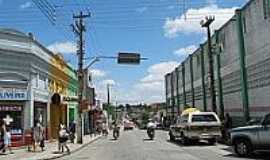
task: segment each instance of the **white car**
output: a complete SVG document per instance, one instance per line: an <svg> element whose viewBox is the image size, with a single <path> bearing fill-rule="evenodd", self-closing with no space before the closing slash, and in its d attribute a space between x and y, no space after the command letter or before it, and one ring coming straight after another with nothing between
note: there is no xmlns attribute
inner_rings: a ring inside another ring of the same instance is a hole
<svg viewBox="0 0 270 160"><path fill-rule="evenodd" d="M216 140L221 137L221 124L220 120L216 114L217 113L211 112L191 112L193 113L189 113L182 115L175 125L170 126L169 135L171 140L173 141L179 138L181 138L182 142L185 144L189 143L191 141L207 140L210 144L215 144Z"/></svg>

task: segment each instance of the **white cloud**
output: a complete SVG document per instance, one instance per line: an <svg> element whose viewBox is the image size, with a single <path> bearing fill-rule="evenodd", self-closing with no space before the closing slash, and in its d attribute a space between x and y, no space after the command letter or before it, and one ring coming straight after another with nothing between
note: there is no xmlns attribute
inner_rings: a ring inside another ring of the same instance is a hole
<svg viewBox="0 0 270 160"><path fill-rule="evenodd" d="M76 44L72 42L67 41L65 42L56 42L48 46L47 48L53 52L68 53L75 53L76 51Z"/></svg>
<svg viewBox="0 0 270 160"><path fill-rule="evenodd" d="M206 18L205 17L209 15L213 15L215 16L215 20L211 26L212 29L217 29L219 28L234 15L234 10L235 12L236 7L228 8L221 8L214 4L212 3L216 3L212 0L207 1L211 5L196 9L192 8L188 9L185 14L181 15L180 17L172 18L167 18L165 23L163 27L165 32L165 36L169 38L173 38L178 36L179 33L183 33L187 34L194 33L200 33L204 32L200 24L201 19L202 20Z"/></svg>
<svg viewBox="0 0 270 160"><path fill-rule="evenodd" d="M29 1L25 2L25 3L20 5L21 10L22 9L25 9L31 7L32 5L33 4Z"/></svg>
<svg viewBox="0 0 270 160"><path fill-rule="evenodd" d="M134 101L134 99L137 99L137 102L151 103L154 102L160 102L165 100L164 93L164 77L166 73L173 71L178 64L176 61L171 61L167 62L164 62L156 64L153 65L149 67L147 71L147 75L140 80L137 84L135 84L128 94L130 96L129 100Z"/></svg>
<svg viewBox="0 0 270 160"><path fill-rule="evenodd" d="M166 73L170 72L179 64L175 61L170 61L168 62L164 62L152 65L147 70L147 74L143 77L137 82L133 84L130 84L130 86L122 86L113 80L112 79L108 79L101 81L96 81L95 87L96 87L97 94L98 98L103 100L105 102L107 99L107 89L106 87L108 83L113 85L112 86L110 90L111 92L111 101L112 103L116 101L119 103L129 103L133 104L138 103L145 103L160 102L165 101L164 77ZM121 88L124 87L126 88Z"/></svg>
<svg viewBox="0 0 270 160"><path fill-rule="evenodd" d="M116 85L116 82L115 81L111 79L106 79L108 80L103 80L102 83L103 86L112 85L112 86Z"/></svg>
<svg viewBox="0 0 270 160"><path fill-rule="evenodd" d="M140 80L140 82L145 83L150 83L163 81L164 79L165 74L172 71L178 64L178 62L174 61L170 61L168 62L164 62L156 64L153 65L149 67L147 71L148 73L145 77Z"/></svg>
<svg viewBox="0 0 270 160"><path fill-rule="evenodd" d="M174 51L174 54L182 58L184 58L193 53L197 48L195 45L191 45L184 48L181 48Z"/></svg>
<svg viewBox="0 0 270 160"><path fill-rule="evenodd" d="M147 11L148 8L146 7L140 7L142 8L138 8L137 7L136 12L142 13L146 11Z"/></svg>
<svg viewBox="0 0 270 160"><path fill-rule="evenodd" d="M90 72L94 79L97 78L101 78L106 76L106 72L102 70L96 69L91 69Z"/></svg>

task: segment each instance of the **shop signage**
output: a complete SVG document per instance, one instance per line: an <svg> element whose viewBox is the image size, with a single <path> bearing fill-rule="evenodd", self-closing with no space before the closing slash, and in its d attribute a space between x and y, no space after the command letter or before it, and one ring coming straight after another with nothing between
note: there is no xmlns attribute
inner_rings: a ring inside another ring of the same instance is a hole
<svg viewBox="0 0 270 160"><path fill-rule="evenodd" d="M8 105L0 104L0 112L3 111L7 111L5 112L9 111L13 111L18 112L22 111L22 106L16 105Z"/></svg>
<svg viewBox="0 0 270 160"><path fill-rule="evenodd" d="M78 100L78 98L76 97L65 97L67 96L63 97L63 101L72 102L77 102Z"/></svg>
<svg viewBox="0 0 270 160"><path fill-rule="evenodd" d="M0 100L27 100L27 90L25 89L13 89L7 88L9 89L4 88L0 88Z"/></svg>

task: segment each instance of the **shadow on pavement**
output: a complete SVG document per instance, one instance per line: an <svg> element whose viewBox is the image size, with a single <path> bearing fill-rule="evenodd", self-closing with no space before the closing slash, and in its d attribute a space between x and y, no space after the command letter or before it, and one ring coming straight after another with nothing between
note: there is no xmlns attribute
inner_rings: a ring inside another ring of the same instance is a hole
<svg viewBox="0 0 270 160"><path fill-rule="evenodd" d="M181 141L182 140L177 140L173 141L167 140L167 142L177 145L183 147L192 147L196 146L205 147L214 146L210 144L208 144L208 143L203 141L195 142L191 142L187 144L184 145Z"/></svg>
<svg viewBox="0 0 270 160"><path fill-rule="evenodd" d="M240 159L246 160L249 159L264 160L270 160L270 152L259 152L255 153L252 155L248 157L244 157ZM237 156L236 154L232 153L231 154L225 155L223 156L226 157L237 157L240 158L240 157Z"/></svg>
<svg viewBox="0 0 270 160"><path fill-rule="evenodd" d="M108 139L111 141L117 141L119 139L110 138L112 139Z"/></svg>
<svg viewBox="0 0 270 160"><path fill-rule="evenodd" d="M54 154L63 154L65 152L56 151L51 152Z"/></svg>
<svg viewBox="0 0 270 160"><path fill-rule="evenodd" d="M155 141L152 139L148 138L144 138L143 141Z"/></svg>

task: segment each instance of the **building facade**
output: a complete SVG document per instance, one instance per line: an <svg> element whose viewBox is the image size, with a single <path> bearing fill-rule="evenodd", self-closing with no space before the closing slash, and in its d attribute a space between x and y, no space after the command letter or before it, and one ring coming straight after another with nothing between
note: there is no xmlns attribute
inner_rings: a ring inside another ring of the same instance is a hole
<svg viewBox="0 0 270 160"><path fill-rule="evenodd" d="M10 29L0 29L0 119L5 119L10 126L12 135L16 135L17 139L12 142L14 146L22 145L25 133L26 135L38 120L46 129L46 134L47 138L56 138L57 132L56 128L58 127L60 122L66 124L70 121L74 120L77 106L77 102L73 101L62 101L69 97L77 98L77 79L75 70L73 69L65 62L60 54L54 54L35 40L32 34L27 35L18 31Z"/></svg>
<svg viewBox="0 0 270 160"><path fill-rule="evenodd" d="M217 101L217 112L222 118L225 113L229 113L234 119L234 125L242 125L251 118L258 118L262 116L267 112L270 112L269 100L270 78L270 0L250 0L244 7L235 11L235 15L225 24L219 29L214 32L212 38L212 45L214 53L213 57L214 61L215 97ZM212 107L209 89L210 84L209 77L209 63L207 41L185 60L171 73L165 75L166 89L166 102L168 112L175 116L180 113L186 107L194 106L203 111L211 111Z"/></svg>

